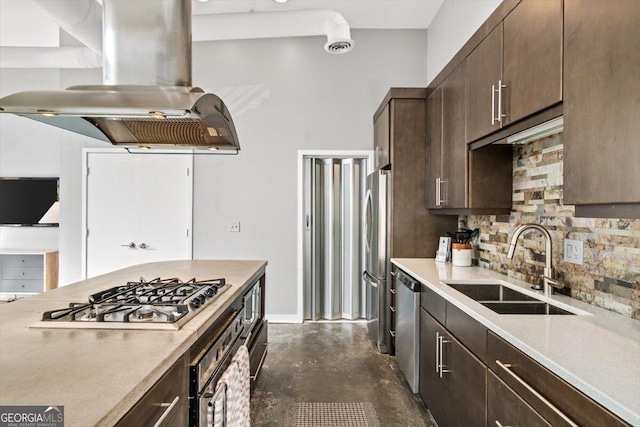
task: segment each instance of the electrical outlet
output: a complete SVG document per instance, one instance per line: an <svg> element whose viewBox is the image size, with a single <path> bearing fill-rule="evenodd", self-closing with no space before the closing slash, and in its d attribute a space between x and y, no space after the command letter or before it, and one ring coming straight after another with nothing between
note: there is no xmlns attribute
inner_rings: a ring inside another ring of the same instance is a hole
<svg viewBox="0 0 640 427"><path fill-rule="evenodd" d="M564 239L564 261L567 262L580 265L583 265L583 242L578 240Z"/></svg>
<svg viewBox="0 0 640 427"><path fill-rule="evenodd" d="M229 224L229 232L240 232L240 221L230 221Z"/></svg>

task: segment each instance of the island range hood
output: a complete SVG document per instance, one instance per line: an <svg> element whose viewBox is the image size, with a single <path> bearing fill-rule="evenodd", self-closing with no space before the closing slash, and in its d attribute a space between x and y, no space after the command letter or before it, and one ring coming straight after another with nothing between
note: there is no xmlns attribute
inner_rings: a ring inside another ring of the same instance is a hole
<svg viewBox="0 0 640 427"><path fill-rule="evenodd" d="M238 138L232 118L223 101L218 97L191 86L191 0L103 0L103 85L70 87L65 90L20 92L0 99L0 113L13 113L110 143L117 146L148 148L152 147L215 150L239 150Z"/></svg>

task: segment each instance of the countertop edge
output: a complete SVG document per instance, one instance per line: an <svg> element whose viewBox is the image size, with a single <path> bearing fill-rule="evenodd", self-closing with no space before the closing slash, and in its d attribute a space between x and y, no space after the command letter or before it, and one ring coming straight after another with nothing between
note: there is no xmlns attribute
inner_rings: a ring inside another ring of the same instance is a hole
<svg viewBox="0 0 640 427"><path fill-rule="evenodd" d="M614 414L632 425L640 425L640 415L623 405L584 380L568 371L558 364L535 349L483 316L471 307L449 294L443 291L437 286L407 265L403 263L403 259L391 259L391 263L409 273L430 289L453 304L467 314L500 337L552 372ZM505 281L514 281L514 279L507 276L501 275ZM448 286L439 280L439 285Z"/></svg>

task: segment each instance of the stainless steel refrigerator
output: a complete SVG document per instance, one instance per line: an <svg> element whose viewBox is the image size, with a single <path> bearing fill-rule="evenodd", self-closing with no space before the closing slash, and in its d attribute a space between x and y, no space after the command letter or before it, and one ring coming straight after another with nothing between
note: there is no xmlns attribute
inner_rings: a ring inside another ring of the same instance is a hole
<svg viewBox="0 0 640 427"><path fill-rule="evenodd" d="M365 216L364 221L365 243L365 268L363 274L365 284L367 320L367 324L370 337L381 353L389 353L390 331L387 296L389 269L388 221L389 217L389 195L388 191L389 171L379 170L367 176L367 186L365 198Z"/></svg>

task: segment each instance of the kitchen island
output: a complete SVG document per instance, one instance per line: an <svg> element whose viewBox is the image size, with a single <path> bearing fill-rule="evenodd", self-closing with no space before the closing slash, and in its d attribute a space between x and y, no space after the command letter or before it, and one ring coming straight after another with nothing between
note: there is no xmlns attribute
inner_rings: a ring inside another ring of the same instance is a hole
<svg viewBox="0 0 640 427"><path fill-rule="evenodd" d="M251 284L265 274L266 261L191 260L160 262L138 265L89 279L0 306L0 405L27 405L64 406L65 426L111 426L120 420L145 394L196 342L229 306L242 295ZM43 312L65 307L71 302L86 302L89 295L134 280L145 279L177 277L185 281L194 278L200 280L225 278L230 287L207 305L201 308L193 318L178 330L167 330L34 328L29 326L41 320Z"/></svg>
<svg viewBox="0 0 640 427"><path fill-rule="evenodd" d="M528 283L479 267L455 267L450 264L437 263L432 259L406 259L391 259L395 266L419 281L432 302L436 300L446 301L446 318L448 323L450 315L455 316L454 320L466 318L478 337L478 331L487 331L487 341L479 340L481 347L497 341L490 336L495 336L512 346L567 383L621 419L634 426L640 426L640 322L563 295L552 295L549 300L564 306L566 310L582 313L577 315L519 315L498 314L480 303L444 283L485 283L506 282L524 292L532 292ZM487 356L486 362L491 370L496 360ZM543 294L537 291L539 299L545 300ZM487 424L493 425L490 419Z"/></svg>

